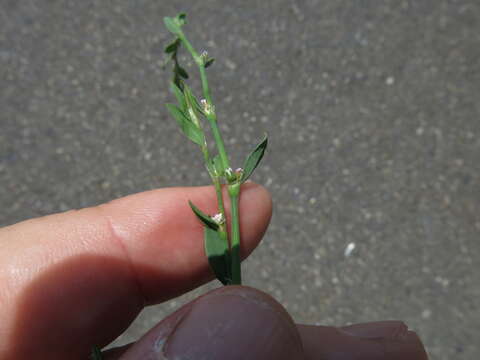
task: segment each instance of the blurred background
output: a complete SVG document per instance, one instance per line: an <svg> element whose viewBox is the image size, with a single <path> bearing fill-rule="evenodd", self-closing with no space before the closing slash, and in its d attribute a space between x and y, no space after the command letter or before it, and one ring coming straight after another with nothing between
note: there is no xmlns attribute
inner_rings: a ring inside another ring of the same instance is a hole
<svg viewBox="0 0 480 360"><path fill-rule="evenodd" d="M234 164L238 165L266 131L271 145L253 180L267 186L274 198L274 215L264 241L244 266L245 283L269 292L288 309L297 322L337 325L386 319L401 319L420 334L432 359L478 360L480 352L480 133L480 3L476 0L415 0L355 1L337 0L213 1L95 0L73 1L0 0L0 46L0 225L8 225L32 217L98 204L125 195L159 187L208 184L198 149L184 138L162 104L172 99L168 91L169 72L162 69L163 48L170 39L161 19L184 10L189 14L187 32L197 49L205 49L217 60L208 73L221 125ZM146 309L116 345L134 340L183 302L220 284L215 282L177 300ZM185 56L186 68L197 78L192 61Z"/></svg>

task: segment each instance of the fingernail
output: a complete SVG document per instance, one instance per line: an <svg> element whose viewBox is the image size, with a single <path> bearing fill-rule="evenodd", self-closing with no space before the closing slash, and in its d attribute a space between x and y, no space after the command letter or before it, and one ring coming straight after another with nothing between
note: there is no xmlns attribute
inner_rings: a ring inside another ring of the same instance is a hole
<svg viewBox="0 0 480 360"><path fill-rule="evenodd" d="M352 336L363 338L394 338L400 336L409 330L403 322L399 321L380 321L378 322L374 322L357 324L341 327L340 326L339 330Z"/></svg>
<svg viewBox="0 0 480 360"><path fill-rule="evenodd" d="M191 308L168 338L164 351L167 359L186 359L203 358L207 355L210 360L239 359L302 359L302 349L301 340L293 322L284 309L268 295L248 287L232 286L214 291L196 301Z"/></svg>
<svg viewBox="0 0 480 360"><path fill-rule="evenodd" d="M415 332L409 331L407 326L402 321L383 321L377 322L358 324L343 327L338 329L340 331L354 337L371 341L383 344L386 354L390 360L401 360L405 359L418 360L426 360L428 357L421 341Z"/></svg>

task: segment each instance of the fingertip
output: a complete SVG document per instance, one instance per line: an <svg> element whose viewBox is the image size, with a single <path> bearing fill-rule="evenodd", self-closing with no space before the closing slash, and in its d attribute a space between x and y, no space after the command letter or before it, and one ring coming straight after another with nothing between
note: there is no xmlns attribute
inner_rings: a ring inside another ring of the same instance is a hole
<svg viewBox="0 0 480 360"><path fill-rule="evenodd" d="M123 359L154 358L203 358L207 355L209 359L276 359L300 360L304 358L302 344L299 334L291 318L283 307L270 296L256 289L243 286L226 286L212 291L196 299L165 319L150 331L125 353Z"/></svg>
<svg viewBox="0 0 480 360"><path fill-rule="evenodd" d="M118 200L104 206L104 212L109 219L115 238L120 239L133 264L140 282L143 293L148 303L156 303L190 290L213 277L204 252L202 225L192 211L188 203L190 201L207 214L213 214L218 211L215 189L211 186L198 187L160 189ZM271 217L272 207L271 196L265 188L255 183L249 183L242 186L239 204L242 257L244 258L252 252L261 240L268 226ZM230 211L230 204L226 189L224 189L224 199L228 219Z"/></svg>
<svg viewBox="0 0 480 360"><path fill-rule="evenodd" d="M271 195L266 188L251 181L249 181L242 185L242 188L239 205L240 211L240 226L242 237L246 240L241 244L242 258L246 258L258 245L260 241L263 237L267 229L271 219L272 213L272 199Z"/></svg>

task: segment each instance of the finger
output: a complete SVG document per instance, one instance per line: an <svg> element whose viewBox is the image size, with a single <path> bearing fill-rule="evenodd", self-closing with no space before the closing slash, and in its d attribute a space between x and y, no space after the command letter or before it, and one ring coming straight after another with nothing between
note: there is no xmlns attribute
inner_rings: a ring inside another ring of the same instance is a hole
<svg viewBox="0 0 480 360"><path fill-rule="evenodd" d="M397 321L381 321L352 325L341 328L323 326L297 325L303 344L306 360L364 360L429 360L422 343L415 332L408 331L404 323ZM107 351L104 356L106 360L118 360L134 344L130 344L123 347Z"/></svg>
<svg viewBox="0 0 480 360"><path fill-rule="evenodd" d="M399 321L383 321L353 325L339 328L323 326L297 325L302 339L307 360L406 360L428 360L424 347L416 333L409 331L406 325Z"/></svg>
<svg viewBox="0 0 480 360"><path fill-rule="evenodd" d="M270 296L253 288L241 286L229 286L212 291L181 308L161 322L144 336L120 357L121 360L152 359L193 359L230 360L249 359L304 360L301 340L295 325L285 309Z"/></svg>
<svg viewBox="0 0 480 360"><path fill-rule="evenodd" d="M0 304L0 358L39 358L84 358L93 344L104 346L125 330L144 305L159 302L187 291L212 278L204 253L202 226L191 211L188 204L189 199L207 213L214 213L216 206L215 191L210 187L162 189L129 196L98 207L69 212L23 222L0 230ZM266 229L271 213L271 201L266 189L254 184L244 184L240 200L240 221L243 256L248 255L258 243Z"/></svg>

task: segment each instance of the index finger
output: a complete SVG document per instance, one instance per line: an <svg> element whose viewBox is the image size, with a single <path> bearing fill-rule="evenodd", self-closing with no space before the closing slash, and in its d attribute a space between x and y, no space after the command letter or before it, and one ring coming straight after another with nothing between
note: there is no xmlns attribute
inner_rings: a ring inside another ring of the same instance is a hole
<svg viewBox="0 0 480 360"><path fill-rule="evenodd" d="M26 221L0 230L0 282L2 286L0 293L0 358L85 358L92 344L104 346L124 331L144 305L160 302L189 290L212 278L203 249L202 226L190 210L187 200L191 200L209 214L215 212L216 205L215 192L211 187L161 189L129 196L98 207L69 212ZM240 223L243 243L242 250L245 257L255 248L267 227L271 213L271 201L267 190L255 184L245 184L240 201Z"/></svg>

